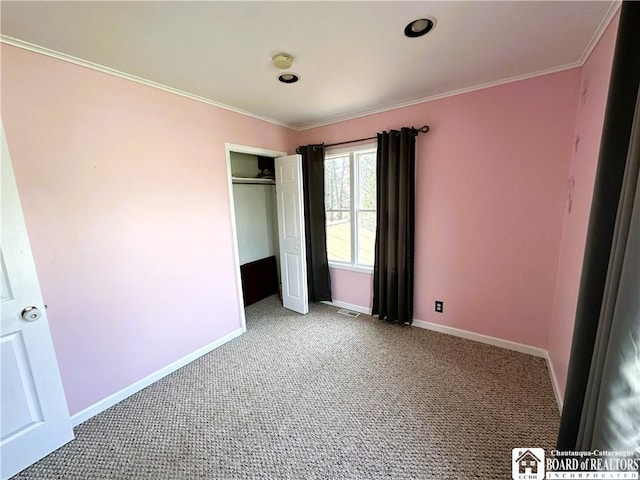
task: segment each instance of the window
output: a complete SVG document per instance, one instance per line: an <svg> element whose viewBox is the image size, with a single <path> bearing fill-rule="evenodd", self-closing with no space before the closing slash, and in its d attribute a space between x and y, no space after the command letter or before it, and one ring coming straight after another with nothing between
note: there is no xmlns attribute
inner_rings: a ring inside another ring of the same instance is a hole
<svg viewBox="0 0 640 480"><path fill-rule="evenodd" d="M376 228L376 147L371 145L336 151L330 151L325 154L325 200L328 260L334 266L363 267L369 271L374 263L374 252Z"/></svg>

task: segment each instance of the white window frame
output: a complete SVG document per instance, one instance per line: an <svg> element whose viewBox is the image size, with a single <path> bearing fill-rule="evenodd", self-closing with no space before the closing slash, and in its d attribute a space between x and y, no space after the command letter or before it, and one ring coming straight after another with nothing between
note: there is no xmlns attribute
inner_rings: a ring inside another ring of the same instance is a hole
<svg viewBox="0 0 640 480"><path fill-rule="evenodd" d="M358 264L358 228L359 212L376 212L376 209L362 209L358 208L359 202L359 186L357 181L359 174L356 153L376 153L377 149L377 143L371 143L357 146L337 149L329 149L325 151L325 160L349 154L350 190L350 207L349 211L351 222L351 262L343 262L329 259L329 267L331 268L366 273L373 273L373 266ZM348 211L339 209L327 209L325 205L325 212L334 211Z"/></svg>

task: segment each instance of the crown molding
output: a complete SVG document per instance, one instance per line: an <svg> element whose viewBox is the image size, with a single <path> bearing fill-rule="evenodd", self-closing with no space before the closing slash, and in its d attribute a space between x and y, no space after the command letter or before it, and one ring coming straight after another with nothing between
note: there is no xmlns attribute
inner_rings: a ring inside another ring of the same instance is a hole
<svg viewBox="0 0 640 480"><path fill-rule="evenodd" d="M132 75L69 55L5 35L0 35L1 42L88 68L178 95L200 102L300 132L345 121L433 101L498 86L564 71L583 66L587 60L622 4L621 0L615 0L611 4L607 12L578 60L574 62L551 68L514 76L499 80L476 85L378 108L361 111L335 117L321 121L295 125L262 116L171 87Z"/></svg>
<svg viewBox="0 0 640 480"><path fill-rule="evenodd" d="M613 1L608 10L583 52L579 60L581 66L585 64L597 44L618 11L622 4L622 0Z"/></svg>
<svg viewBox="0 0 640 480"><path fill-rule="evenodd" d="M298 130L295 126L267 117L262 116L231 106L210 100L210 99L146 79L76 57L12 37L5 35L0 35L0 42L50 57L117 77L177 95L226 110L273 124L294 130Z"/></svg>
<svg viewBox="0 0 640 480"><path fill-rule="evenodd" d="M302 125L298 127L299 131L307 130L336 123L397 109L429 102L493 87L560 72L582 66L581 62L577 61L571 63L547 69L529 73L510 77L499 80L476 85L438 94L370 110L350 114L334 118L329 120Z"/></svg>

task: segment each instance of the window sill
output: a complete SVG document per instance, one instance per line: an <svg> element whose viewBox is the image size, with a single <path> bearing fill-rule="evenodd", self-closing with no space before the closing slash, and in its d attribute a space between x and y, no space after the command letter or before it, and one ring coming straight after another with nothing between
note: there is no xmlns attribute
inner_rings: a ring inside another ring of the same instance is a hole
<svg viewBox="0 0 640 480"><path fill-rule="evenodd" d="M337 263L333 262L329 262L329 268L334 269L350 271L361 273L369 274L373 274L373 267L368 267Z"/></svg>

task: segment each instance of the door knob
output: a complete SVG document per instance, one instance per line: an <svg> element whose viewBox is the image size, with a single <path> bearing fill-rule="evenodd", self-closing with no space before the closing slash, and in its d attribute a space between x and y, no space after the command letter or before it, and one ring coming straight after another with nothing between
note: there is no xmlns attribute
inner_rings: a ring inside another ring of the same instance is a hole
<svg viewBox="0 0 640 480"><path fill-rule="evenodd" d="M34 306L31 306L24 308L21 313L21 316L23 320L31 322L34 321L38 320L42 315L42 313L39 309Z"/></svg>

